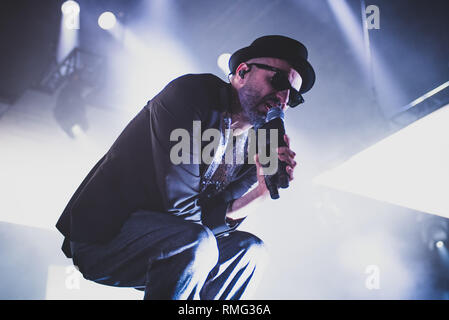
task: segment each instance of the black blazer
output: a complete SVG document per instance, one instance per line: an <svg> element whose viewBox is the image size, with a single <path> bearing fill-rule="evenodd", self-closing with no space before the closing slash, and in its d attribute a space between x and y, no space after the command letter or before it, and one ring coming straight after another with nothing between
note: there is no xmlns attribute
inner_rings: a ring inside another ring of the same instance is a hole
<svg viewBox="0 0 449 320"><path fill-rule="evenodd" d="M98 162L83 181L70 200L55 226L65 237L63 250L67 257L71 257L69 241L88 242L106 242L116 235L130 214L140 209L163 212L201 223L209 228L217 235L235 230L242 220L231 226L226 223L226 211L232 201L239 198L257 181L255 165L246 164L241 167L236 177L226 189L214 197L206 198L200 194L200 179L206 168L205 164L185 164L173 165L170 159L170 148L178 142L170 140L170 133L176 128L184 128L192 135L193 120L201 120L201 133L208 128L221 129L221 114L230 107L231 86L212 74L190 75L175 79L147 104L127 126L114 143L110 149Z"/></svg>

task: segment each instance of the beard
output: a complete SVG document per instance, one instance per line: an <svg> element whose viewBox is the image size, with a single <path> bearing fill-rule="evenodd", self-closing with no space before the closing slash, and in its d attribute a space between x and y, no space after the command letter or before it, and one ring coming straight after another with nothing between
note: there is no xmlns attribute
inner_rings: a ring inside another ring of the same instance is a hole
<svg viewBox="0 0 449 320"><path fill-rule="evenodd" d="M256 89L248 83L239 90L238 93L239 98L242 109L243 116L246 121L255 127L265 123L266 118L266 114L258 110L258 105L262 102L262 98Z"/></svg>

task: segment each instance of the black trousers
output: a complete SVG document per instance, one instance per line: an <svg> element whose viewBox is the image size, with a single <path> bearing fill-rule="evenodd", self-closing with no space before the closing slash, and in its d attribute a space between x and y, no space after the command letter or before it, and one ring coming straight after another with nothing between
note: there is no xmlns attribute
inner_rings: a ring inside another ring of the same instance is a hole
<svg viewBox="0 0 449 320"><path fill-rule="evenodd" d="M145 291L144 299L218 299L228 300L249 298L258 283L267 255L262 241L251 233L235 231L226 236L216 238L209 229L201 225L168 214L145 211L137 211L128 219L117 236L105 244L92 244L71 242L73 261L85 278L101 284L123 287L132 287Z"/></svg>

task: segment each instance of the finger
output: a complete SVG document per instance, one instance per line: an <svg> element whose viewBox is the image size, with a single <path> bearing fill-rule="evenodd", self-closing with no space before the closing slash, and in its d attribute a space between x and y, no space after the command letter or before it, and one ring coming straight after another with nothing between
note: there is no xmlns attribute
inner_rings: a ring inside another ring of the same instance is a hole
<svg viewBox="0 0 449 320"><path fill-rule="evenodd" d="M291 149L283 149L279 151L279 154L281 154L288 157L293 158L297 157L295 152L290 150Z"/></svg>
<svg viewBox="0 0 449 320"><path fill-rule="evenodd" d="M297 164L297 162L293 160L292 161L292 168L295 168Z"/></svg>
<svg viewBox="0 0 449 320"><path fill-rule="evenodd" d="M293 159L296 155L296 153L287 147L280 147L276 150L278 150L278 153L287 155L292 157Z"/></svg>
<svg viewBox="0 0 449 320"><path fill-rule="evenodd" d="M281 161L288 162L286 163L292 164L292 158L284 154L279 154L278 157Z"/></svg>
<svg viewBox="0 0 449 320"><path fill-rule="evenodd" d="M295 160L292 159L294 158L284 155L279 155L279 159L284 162L288 163L291 167L295 167L297 164Z"/></svg>
<svg viewBox="0 0 449 320"><path fill-rule="evenodd" d="M293 168L289 166L288 167L287 165L286 170L289 176L289 181L292 181L293 179Z"/></svg>

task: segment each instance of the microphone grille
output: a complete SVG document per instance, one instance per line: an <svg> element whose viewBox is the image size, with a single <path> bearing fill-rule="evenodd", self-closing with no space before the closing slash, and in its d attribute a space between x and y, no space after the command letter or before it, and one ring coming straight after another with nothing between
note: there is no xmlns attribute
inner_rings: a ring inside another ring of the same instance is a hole
<svg viewBox="0 0 449 320"><path fill-rule="evenodd" d="M280 119L284 120L284 114L283 110L279 107L272 107L274 108L269 108L271 109L267 112L266 121L267 122L268 122L276 118L282 118Z"/></svg>

